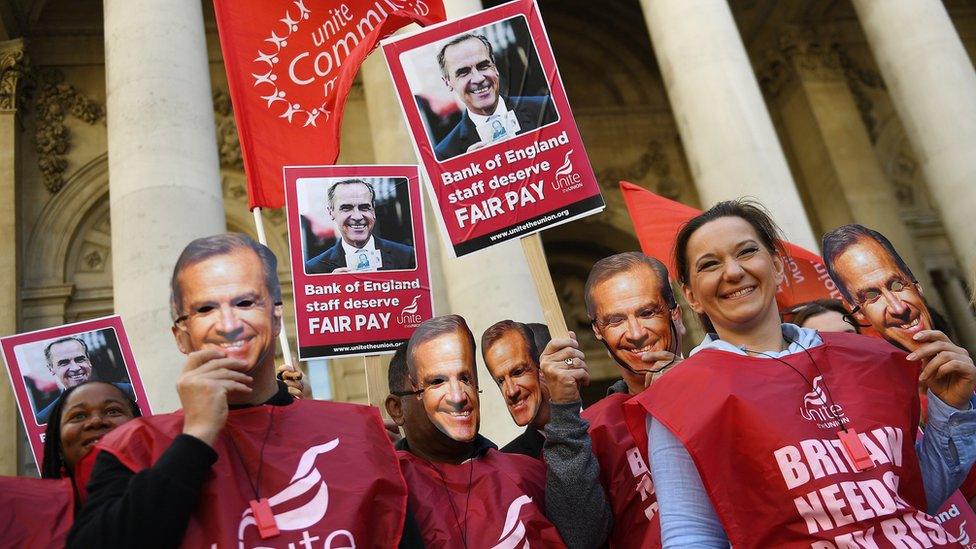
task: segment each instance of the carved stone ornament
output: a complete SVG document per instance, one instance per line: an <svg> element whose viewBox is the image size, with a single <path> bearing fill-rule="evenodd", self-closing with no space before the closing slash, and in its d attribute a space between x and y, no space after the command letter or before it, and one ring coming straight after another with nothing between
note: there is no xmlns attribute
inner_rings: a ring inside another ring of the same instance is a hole
<svg viewBox="0 0 976 549"><path fill-rule="evenodd" d="M760 84L769 97L776 97L792 79L799 77L804 80L837 80L842 78L841 66L836 53L836 46L832 42L823 40L811 29L792 26L787 26L781 34L775 47L765 52L762 61L758 63L757 77Z"/></svg>
<svg viewBox="0 0 976 549"><path fill-rule="evenodd" d="M868 131L872 144L877 141L879 125L874 113L874 104L870 95L871 91L886 90L882 78L877 72L859 67L843 48L837 46L836 51L841 68L848 84L863 122Z"/></svg>
<svg viewBox="0 0 976 549"><path fill-rule="evenodd" d="M65 184L64 174L68 163L65 157L71 148L71 136L69 128L65 124L65 118L69 114L78 119L92 125L103 119L105 115L104 107L83 94L73 86L64 82L64 74L56 69L46 68L32 72L33 108L36 120L35 145L40 169L45 187L52 193L57 193Z"/></svg>
<svg viewBox="0 0 976 549"><path fill-rule="evenodd" d="M213 100L219 157L221 167L243 169L243 162L239 139L230 96L226 90L216 89L213 93Z"/></svg>
<svg viewBox="0 0 976 549"><path fill-rule="evenodd" d="M597 171L597 180L613 186L620 180L625 180L635 182L645 177L649 172L656 176L656 180L652 185L654 192L669 199L676 200L680 194L681 184L672 177L669 160L662 144L658 141L652 139L648 144L646 149L637 160L627 165L607 168Z"/></svg>
<svg viewBox="0 0 976 549"><path fill-rule="evenodd" d="M11 111L16 109L19 90L18 86L27 68L27 61L22 40L18 39L0 43L0 110Z"/></svg>

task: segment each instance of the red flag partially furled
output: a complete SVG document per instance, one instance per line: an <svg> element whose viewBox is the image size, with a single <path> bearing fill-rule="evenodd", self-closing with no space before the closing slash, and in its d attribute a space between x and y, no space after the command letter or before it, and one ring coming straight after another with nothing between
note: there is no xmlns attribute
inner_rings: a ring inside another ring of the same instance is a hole
<svg viewBox="0 0 976 549"><path fill-rule="evenodd" d="M288 165L334 164L339 152L339 135L344 104L360 65L379 40L412 22L427 25L445 20L443 0L346 0L342 3L324 0L213 0L248 185L249 207L280 208L284 203L282 167Z"/></svg>
<svg viewBox="0 0 976 549"><path fill-rule="evenodd" d="M621 181L620 187L643 252L666 263L672 278L677 274L672 254L677 233L683 224L702 211L665 198L632 183ZM781 309L800 303L823 298L844 299L828 275L820 256L803 248L787 242L786 247L791 257L786 258L786 282L778 289L777 302Z"/></svg>

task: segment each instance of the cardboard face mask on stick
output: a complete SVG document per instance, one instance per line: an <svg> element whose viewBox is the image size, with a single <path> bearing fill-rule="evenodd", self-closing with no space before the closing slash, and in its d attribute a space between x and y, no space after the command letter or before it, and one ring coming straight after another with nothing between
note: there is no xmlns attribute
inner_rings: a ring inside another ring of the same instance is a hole
<svg viewBox="0 0 976 549"><path fill-rule="evenodd" d="M908 266L891 244L881 233L856 224L850 224L839 227L825 234L822 245L825 263L830 276L851 306L854 319L863 325L869 325L891 343L910 352L920 345L913 340L913 336L921 331L933 329L932 316L922 295L922 289Z"/></svg>

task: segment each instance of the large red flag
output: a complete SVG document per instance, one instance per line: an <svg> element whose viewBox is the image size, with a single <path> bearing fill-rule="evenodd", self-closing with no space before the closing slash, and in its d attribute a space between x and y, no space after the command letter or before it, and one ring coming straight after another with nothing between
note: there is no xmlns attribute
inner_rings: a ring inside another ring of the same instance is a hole
<svg viewBox="0 0 976 549"><path fill-rule="evenodd" d="M672 276L677 275L672 253L677 234L681 226L702 211L657 195L646 189L625 181L620 181L620 187L643 252L666 263ZM786 258L787 276L786 281L779 289L777 296L779 307L783 309L798 303L825 298L842 299L842 296L829 276L819 255L787 242L786 247L791 257Z"/></svg>
<svg viewBox="0 0 976 549"><path fill-rule="evenodd" d="M415 22L424 25L444 21L445 14L442 0L345 0L341 3L328 0L214 0L218 28L248 184L249 207L280 208L284 203L282 167L288 165L333 164L339 153L339 133L345 101L360 65L379 40L405 25Z"/></svg>

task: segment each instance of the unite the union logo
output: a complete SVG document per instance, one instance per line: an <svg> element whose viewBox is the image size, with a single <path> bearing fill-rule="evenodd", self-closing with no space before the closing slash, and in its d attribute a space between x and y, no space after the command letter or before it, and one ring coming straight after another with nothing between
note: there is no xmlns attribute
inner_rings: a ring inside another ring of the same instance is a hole
<svg viewBox="0 0 976 549"><path fill-rule="evenodd" d="M844 411L842 406L836 403L830 404L822 386L823 382L822 375L815 377L811 383L811 391L805 394L800 409L800 414L804 419L814 422L820 429L833 429L850 422Z"/></svg>

